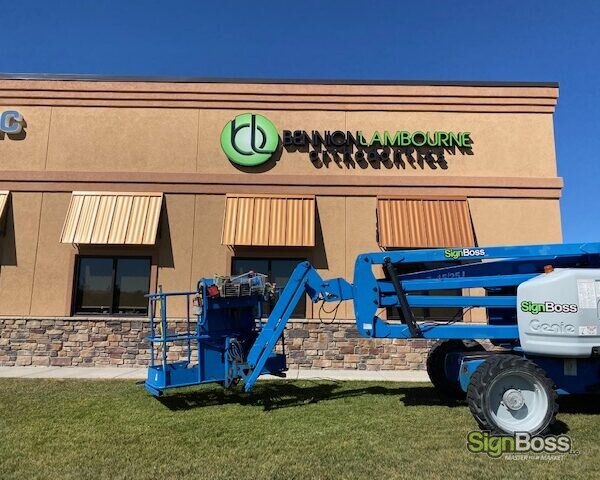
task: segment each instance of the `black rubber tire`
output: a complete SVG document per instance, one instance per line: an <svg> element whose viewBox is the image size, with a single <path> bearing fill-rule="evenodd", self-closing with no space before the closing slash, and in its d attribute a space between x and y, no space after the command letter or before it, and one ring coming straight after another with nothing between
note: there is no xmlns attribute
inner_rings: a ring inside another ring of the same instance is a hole
<svg viewBox="0 0 600 480"><path fill-rule="evenodd" d="M477 368L471 377L467 392L467 401L471 412L481 429L497 434L511 434L515 432L506 431L498 425L490 415L487 394L494 378L501 373L505 373L508 371L523 372L535 377L547 394L548 402L548 410L543 420L535 430L527 433L534 435L546 433L555 421L558 410L557 395L554 383L542 369L533 362L520 356L508 354L490 356Z"/></svg>
<svg viewBox="0 0 600 480"><path fill-rule="evenodd" d="M440 340L434 343L429 352L426 363L426 367L430 380L436 389L442 396L453 399L464 399L466 395L462 389L458 380L447 378L445 371L446 354L457 352L469 352L473 353L485 351L484 347L476 341L466 341L455 339L450 340Z"/></svg>

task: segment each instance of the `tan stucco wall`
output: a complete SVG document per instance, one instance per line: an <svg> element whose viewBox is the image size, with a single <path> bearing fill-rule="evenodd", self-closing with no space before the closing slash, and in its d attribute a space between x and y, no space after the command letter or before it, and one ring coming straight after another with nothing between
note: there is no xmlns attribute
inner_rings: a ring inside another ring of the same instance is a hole
<svg viewBox="0 0 600 480"><path fill-rule="evenodd" d="M560 243L562 239L559 202L555 200L535 199L499 199L473 198L468 201L478 245L495 245L545 243Z"/></svg>
<svg viewBox="0 0 600 480"><path fill-rule="evenodd" d="M343 197L322 197L317 199L317 206L323 243L323 255L326 261L317 265L319 274L324 278L342 277L346 275L346 245L345 236L346 214L346 199ZM346 306L339 306L339 315L345 315ZM322 318L328 318L331 316L323 313ZM317 307L314 307L314 316L317 316ZM331 310L331 306L327 306L327 310Z"/></svg>
<svg viewBox="0 0 600 480"><path fill-rule="evenodd" d="M71 108L54 107L52 114L46 166L47 170L55 170L153 172L175 171L183 173L196 171L198 128L198 114L197 110L173 109L145 109Z"/></svg>
<svg viewBox="0 0 600 480"><path fill-rule="evenodd" d="M40 214L42 199L42 193L27 193L19 192L12 195L11 204L8 213L7 233L0 238L0 308L3 314L10 315L28 315L30 311L35 272Z"/></svg>
<svg viewBox="0 0 600 480"><path fill-rule="evenodd" d="M37 251L30 315L62 315L69 314L69 302L73 281L72 275L74 267L73 258L76 251L74 246L59 243L60 236L70 199L70 193L44 193L42 203L37 244Z"/></svg>
<svg viewBox="0 0 600 480"><path fill-rule="evenodd" d="M192 266L193 242L195 225L194 218L194 204L195 200L193 195L166 195L164 201L163 212L161 216L160 233L160 238L158 242L158 262L159 266L158 273L158 284L171 291L187 291L190 287L190 278Z"/></svg>
<svg viewBox="0 0 600 480"><path fill-rule="evenodd" d="M14 107L0 107L0 112L13 109L18 110L26 121L25 138L21 140L15 140L5 137L0 140L0 158L2 159L1 170L45 170L46 166L47 150L49 137L50 119L52 108L46 107L12 106Z"/></svg>
<svg viewBox="0 0 600 480"><path fill-rule="evenodd" d="M245 111L140 108L60 107L14 107L22 113L27 122L25 140L0 140L0 156L7 161L2 166L7 170L31 170L97 172L150 172L218 174L237 174L244 173L225 158L219 140L222 127L236 115ZM336 130L363 131L367 138L375 131L389 130L470 132L473 143L472 154L446 152L447 168L413 165L374 168L370 166L363 168L354 163L330 162L328 167L318 168L310 162L307 151L281 151L281 157L275 166L259 175L289 175L416 176L556 177L552 115L535 113L413 112L337 112L254 110L265 115L281 130Z"/></svg>
<svg viewBox="0 0 600 480"><path fill-rule="evenodd" d="M229 247L221 245L221 236L223 225L223 218L225 207L225 195L198 195L195 200L195 208L193 220L194 226L193 249L191 261L192 267L190 282L190 286L195 288L197 280L202 277L212 276L221 272L227 272L230 267L230 260L231 252Z"/></svg>
<svg viewBox="0 0 600 480"><path fill-rule="evenodd" d="M160 105L153 95L140 101L118 100L125 90L138 91L143 85L121 83L102 93L102 100L77 100L79 93L71 92L71 98L57 99L73 84L61 84L62 89L45 98L13 104L0 97L1 111L13 108L21 112L27 123L23 139L0 138L0 188L13 191L6 235L0 236L0 315L64 316L69 314L76 247L58 243L72 190L104 190L121 181L118 188L165 192L165 200L157 246L127 252L153 255L157 265L154 282L165 290L192 290L200 277L229 273L232 255L308 258L324 277L342 276L352 281L355 257L362 252L379 250L376 239L376 196L422 183L421 195L441 195L436 188L452 183L454 195L469 195L469 205L479 245L561 242L561 231L552 115L558 89L471 89L449 90L425 85L406 88L308 86L300 93L295 86L258 86L250 96L249 86L224 86L219 102L213 99L184 104L174 92L182 86L169 84L161 95L171 102ZM236 115L249 111L266 115L280 130L362 130L368 138L376 130L470 131L473 142L472 154L446 153L447 168L406 164L389 168L331 162L328 167L318 168L309 161L308 151L282 151L276 165L244 172L227 160L218 143L223 126ZM318 214L317 247L310 249L231 248L220 244L226 193L241 191L254 181L256 190L279 188L291 193L316 193ZM469 191L495 177L492 190L471 195L460 185L470 177ZM338 318L352 318L352 306L346 302L337 312ZM557 182L527 190L530 178L532 182ZM213 179L226 178L228 183L220 188L218 181L202 190ZM43 181L56 175L68 178L63 185L53 180ZM174 315L184 314L182 303L173 310ZM318 311L309 304L307 313L316 317ZM164 181L165 176L181 174L179 179ZM143 186L136 183L139 176L145 176ZM0 92L7 82L0 79ZM115 174L114 180L106 180L108 174ZM509 198L518 189L518 198ZM222 88L208 85L196 88Z"/></svg>

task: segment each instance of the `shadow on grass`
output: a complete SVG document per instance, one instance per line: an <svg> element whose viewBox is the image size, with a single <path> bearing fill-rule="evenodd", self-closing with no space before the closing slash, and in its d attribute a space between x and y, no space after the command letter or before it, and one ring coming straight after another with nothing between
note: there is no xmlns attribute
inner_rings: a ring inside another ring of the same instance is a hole
<svg viewBox="0 0 600 480"><path fill-rule="evenodd" d="M567 424L560 420L556 420L554 424L550 427L549 433L552 434L557 435L569 433L570 429Z"/></svg>
<svg viewBox="0 0 600 480"><path fill-rule="evenodd" d="M244 392L240 386L227 390L218 386L204 386L197 389L174 392L158 398L158 401L170 410L175 411L230 404L260 406L266 411L294 407L301 407L309 404L367 395L374 396L396 396L398 401L406 406L427 406L466 407L466 402L442 398L431 385L416 386L372 385L356 388L349 387L347 382L305 380L301 382L280 381L258 383L250 393ZM559 413L600 415L600 404L597 396L587 395L568 395L559 398ZM558 419L551 428L552 434L564 434L569 432L569 425Z"/></svg>
<svg viewBox="0 0 600 480"><path fill-rule="evenodd" d="M582 394L578 395L568 395L560 396L558 400L559 414L587 414L596 415L600 414L600 402L598 402L598 395L585 395ZM570 430L569 425L558 419L552 426L549 433L558 434L567 434Z"/></svg>
<svg viewBox="0 0 600 480"><path fill-rule="evenodd" d="M243 392L240 386L229 390L214 386L207 386L194 390L175 392L158 398L159 402L172 411L176 411L230 404L260 406L266 411L294 407L301 407L309 404L361 396L393 396L406 406L429 406L466 407L466 402L441 397L434 387L426 385L406 387L375 385L356 388L348 387L347 382L325 381L303 381L302 383L285 381L277 382L261 382L249 393ZM570 414L600 414L600 404L596 395L572 395L559 397L559 412ZM554 434L564 434L569 432L569 425L558 419L550 430Z"/></svg>
<svg viewBox="0 0 600 480"><path fill-rule="evenodd" d="M249 393L243 392L240 387L230 390L212 387L191 391L180 392L158 397L158 401L171 410L175 411L219 405L232 404L261 406L266 410L273 410L282 408L297 407L319 402L367 395L376 396L396 396L405 406L465 406L464 402L455 401L441 398L433 387L429 386L402 387L388 386L370 386L359 388L348 388L344 382L305 381L301 386L290 382L264 382L258 385Z"/></svg>
<svg viewBox="0 0 600 480"><path fill-rule="evenodd" d="M600 408L599 395L567 395L559 397L559 413L590 414L596 415L600 414Z"/></svg>

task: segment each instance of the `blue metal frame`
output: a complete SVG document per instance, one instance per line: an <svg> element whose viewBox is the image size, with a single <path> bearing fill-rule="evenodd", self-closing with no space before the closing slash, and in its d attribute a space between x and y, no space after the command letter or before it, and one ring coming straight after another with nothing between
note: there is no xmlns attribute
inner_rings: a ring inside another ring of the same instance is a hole
<svg viewBox="0 0 600 480"><path fill-rule="evenodd" d="M396 264L444 262L456 262L457 266L428 270L412 274L398 275L410 307L483 307L489 309L506 309L512 312L516 306L515 295L463 296L458 297L427 295L410 295L414 291L481 287L487 289L518 286L522 282L542 273L543 264L551 263L557 266L572 266L583 260L596 266L600 265L600 243L582 244L535 245L525 246L487 247L464 249L432 249L366 253L358 256L355 264L353 292L357 328L362 335L373 338L411 338L407 325L388 322L377 315L377 310L383 307L397 306L399 301L391 281L376 278L374 268L383 265L387 259ZM518 329L515 322L511 325L486 324L482 325L461 323L428 325L421 327L424 339L481 339L518 341ZM465 249L472 255L465 256L459 255ZM464 260L476 263L461 264Z"/></svg>
<svg viewBox="0 0 600 480"><path fill-rule="evenodd" d="M248 355L248 363L252 369L251 373L245 380L244 388L247 392L253 387L270 353L281 336L289 319L302 295L308 293L312 301L336 302L351 299L353 294L351 285L345 280L341 278L336 278L328 281L324 281L309 262L302 262L294 270L286 286L282 292L259 336L256 340Z"/></svg>
<svg viewBox="0 0 600 480"><path fill-rule="evenodd" d="M486 339L511 345L515 353L519 354L515 288L523 282L541 274L546 263L557 267L574 268L581 267L600 268L600 243L581 244L481 247L470 249L431 249L365 253L356 258L353 285L342 278L324 280L308 262L302 262L296 267L264 325L253 317L251 327L247 310L260 306L260 299L209 299L204 290L203 312L197 318L196 333L189 332L190 321L189 312L190 296L198 292L160 293L149 295L151 362L146 386L154 395L169 387L218 381L229 387L241 378L246 391L251 389L260 375L267 373L280 373L285 370L285 356L273 352L295 307L306 292L313 302L340 302L353 299L357 329L363 336L373 338L414 338L406 319L400 323L383 319L377 313L380 308L397 307L406 299L408 307L456 307L461 308L482 307L488 309L488 324L469 324L456 319L446 322L418 322L418 333L427 339ZM590 359L581 362L584 381L565 377L560 359L534 358L536 362L569 392L589 389L599 383L598 360ZM188 307L188 335L167 335L167 297L186 294ZM452 357L447 374L460 382L464 390L472 373L484 359L486 355L458 352ZM377 278L374 272L390 262L394 265L404 264L453 262L457 265L397 275L398 285L394 285L390 278ZM234 339L243 338L250 339L249 333L255 336L243 362L230 362L227 353ZM178 340L186 342L188 347L187 362L167 363L167 344ZM484 288L488 295L460 296L422 295L424 290ZM152 305L159 300L162 335L156 336ZM230 312L232 308L244 311L245 321L235 323ZM156 366L154 343L162 346L161 363ZM197 347L198 365L192 368L192 343ZM198 284L203 289L212 282L205 279Z"/></svg>
<svg viewBox="0 0 600 480"><path fill-rule="evenodd" d="M234 341L243 343L243 349L257 337L261 329L261 307L262 297L258 295L238 297L210 297L206 289L214 283L212 279L204 279L199 282L197 292L160 292L147 295L149 302L149 316L150 334L146 339L150 345L150 362L147 379L145 383L146 389L154 395L161 395L166 389L208 383L218 382L228 387L247 376L248 367L245 362L235 361L230 358L231 347ZM168 333L168 300L174 297L185 297L186 309L185 323L187 327L184 333ZM278 374L286 370L285 356L270 351L257 374L271 373ZM186 360L168 362L168 349L176 343L183 343L186 347ZM191 298L198 295L202 297L202 309L197 313L194 323L190 314ZM159 312L159 318L155 318L155 311Z"/></svg>

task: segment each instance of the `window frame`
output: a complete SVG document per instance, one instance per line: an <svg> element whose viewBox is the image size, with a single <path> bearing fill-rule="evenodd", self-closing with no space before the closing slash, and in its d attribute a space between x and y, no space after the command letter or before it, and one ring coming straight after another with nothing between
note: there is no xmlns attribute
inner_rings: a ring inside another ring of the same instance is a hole
<svg viewBox="0 0 600 480"><path fill-rule="evenodd" d="M153 257L150 255L114 255L92 254L77 254L75 260L75 271L73 277L72 297L71 306L71 316L96 316L119 317L125 317L129 318L136 317L146 317L148 314L148 306L145 307L145 312L141 313L123 313L115 312L117 306L116 303L117 299L115 293L117 268L117 264L120 259L136 260L148 260L148 285L147 290L149 293L152 283L152 277ZM102 312L78 311L79 285L81 260L90 258L95 259L99 258L104 259L112 259L111 294L111 302L110 311L107 313Z"/></svg>
<svg viewBox="0 0 600 480"><path fill-rule="evenodd" d="M268 280L271 278L272 270L272 261L295 261L299 263L308 261L307 257L299 257L301 258L294 257L276 256L272 257L264 256L246 256L232 256L230 264L230 275L237 275L234 271L234 264L236 260L249 261L267 261L268 265L268 272L266 273ZM307 307L308 303L305 300L304 311L301 315L297 314L296 315L292 314L290 318L295 319L303 319L307 318ZM256 272L260 274L265 272ZM267 318L267 316L263 316L263 318Z"/></svg>

